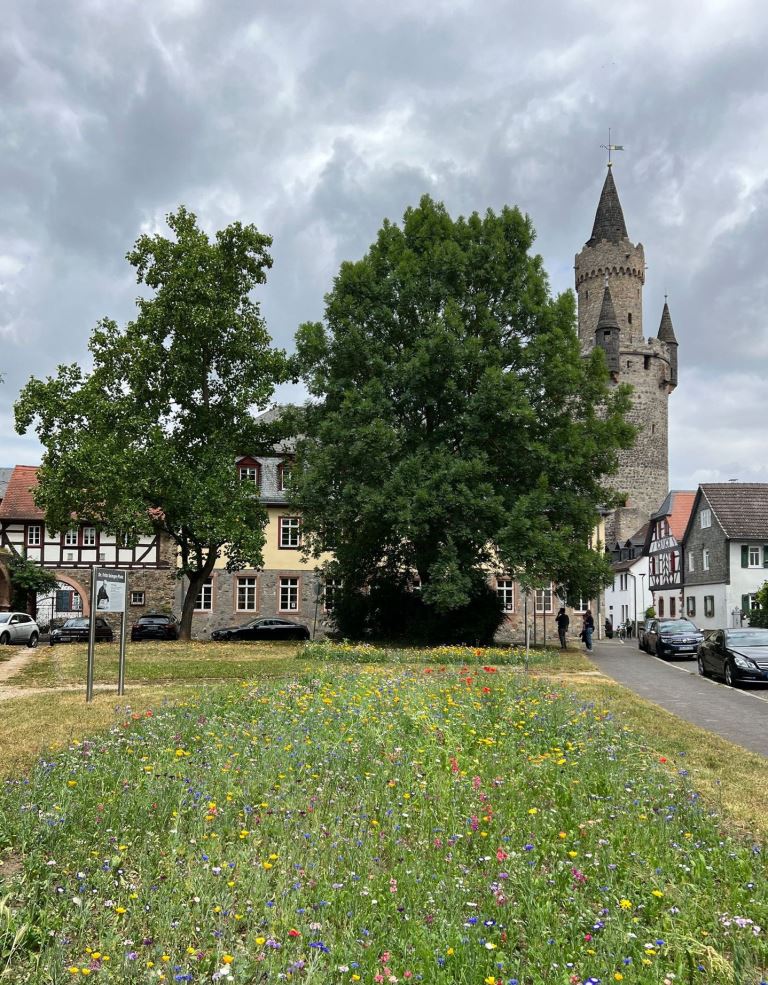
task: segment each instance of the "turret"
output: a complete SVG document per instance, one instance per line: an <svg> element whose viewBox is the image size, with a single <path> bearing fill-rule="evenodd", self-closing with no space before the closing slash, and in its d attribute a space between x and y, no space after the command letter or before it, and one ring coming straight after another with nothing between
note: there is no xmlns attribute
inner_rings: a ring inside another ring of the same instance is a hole
<svg viewBox="0 0 768 985"><path fill-rule="evenodd" d="M595 333L595 344L604 350L608 369L613 376L617 379L619 371L620 331L609 287L606 279L601 308Z"/></svg>
<svg viewBox="0 0 768 985"><path fill-rule="evenodd" d="M678 382L678 343L674 331L668 305L665 299L665 302L657 337L661 341L665 343L668 349L669 354L670 376L670 386L672 389L676 387Z"/></svg>

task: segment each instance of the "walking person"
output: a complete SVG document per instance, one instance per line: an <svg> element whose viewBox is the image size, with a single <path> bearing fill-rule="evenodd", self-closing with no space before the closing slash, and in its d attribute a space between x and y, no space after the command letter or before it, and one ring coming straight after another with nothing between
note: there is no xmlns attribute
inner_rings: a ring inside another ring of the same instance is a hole
<svg viewBox="0 0 768 985"><path fill-rule="evenodd" d="M590 610L587 610L584 615L583 622L582 634L586 647L587 652L592 652L592 637L595 626L593 617Z"/></svg>
<svg viewBox="0 0 768 985"><path fill-rule="evenodd" d="M557 627L560 644L562 650L566 650L566 635L570 622L569 617L566 613L565 608L561 607L556 618Z"/></svg>

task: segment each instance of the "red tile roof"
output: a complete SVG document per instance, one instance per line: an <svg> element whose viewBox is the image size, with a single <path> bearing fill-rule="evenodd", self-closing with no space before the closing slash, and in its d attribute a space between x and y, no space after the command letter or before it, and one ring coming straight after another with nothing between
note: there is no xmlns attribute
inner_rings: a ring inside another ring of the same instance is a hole
<svg viewBox="0 0 768 985"><path fill-rule="evenodd" d="M37 486L37 466L15 466L0 507L0 518L30 520L44 520L44 513L35 505L31 491Z"/></svg>

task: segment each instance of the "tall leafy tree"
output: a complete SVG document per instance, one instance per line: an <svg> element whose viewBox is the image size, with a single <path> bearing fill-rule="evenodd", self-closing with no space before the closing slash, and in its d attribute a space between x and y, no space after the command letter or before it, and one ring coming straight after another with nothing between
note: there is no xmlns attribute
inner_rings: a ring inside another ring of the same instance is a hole
<svg viewBox="0 0 768 985"><path fill-rule="evenodd" d="M137 316L121 330L110 318L99 322L89 342L94 367L86 372L79 365L60 366L55 377L29 380L15 406L17 432L22 433L34 426L45 450L36 498L52 529L67 529L72 517L133 540L154 530L167 534L178 548L178 574L189 579L181 619L181 638L189 638L195 598L225 548L229 568L261 564L266 516L252 483L238 482L236 455L258 451L275 440L255 418L254 409L263 408L286 373L286 358L273 348L252 290L266 281L271 240L252 225L231 224L210 239L184 207L166 217L173 236L141 235L127 257L146 293L137 299Z"/></svg>
<svg viewBox="0 0 768 985"><path fill-rule="evenodd" d="M443 205L424 196L417 208L407 209L401 226L386 221L363 259L343 264L327 297L324 323L303 324L298 331L299 358L314 402L307 406L291 495L302 510L306 548L316 555L329 546L335 551L334 572L343 579L345 597L363 598L383 582L398 583L418 575L423 603L438 618L473 604L490 570L511 572L531 586L553 579L575 594L592 598L609 573L606 560L589 546L600 505L613 501L605 480L616 468L619 449L630 447L635 432L626 420L628 390L610 386L601 350L582 358L575 328L575 303L571 292L552 298L540 257L530 253L535 234L530 220L514 208L453 220Z"/></svg>
<svg viewBox="0 0 768 985"><path fill-rule="evenodd" d="M768 582L767 580L755 594L755 600L759 608L752 610L749 614L749 626L762 627L768 628Z"/></svg>

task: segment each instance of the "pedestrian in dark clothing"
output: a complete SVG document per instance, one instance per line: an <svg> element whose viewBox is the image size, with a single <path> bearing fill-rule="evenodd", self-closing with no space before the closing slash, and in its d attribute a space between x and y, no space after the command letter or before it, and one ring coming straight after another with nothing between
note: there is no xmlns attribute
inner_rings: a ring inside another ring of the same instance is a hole
<svg viewBox="0 0 768 985"><path fill-rule="evenodd" d="M568 615L567 615L564 607L561 607L556 618L556 620L561 649L566 650L566 635L570 620Z"/></svg>
<svg viewBox="0 0 768 985"><path fill-rule="evenodd" d="M613 627L610 618L606 618L605 623L605 630L606 638L611 639L613 638Z"/></svg>
<svg viewBox="0 0 768 985"><path fill-rule="evenodd" d="M586 647L587 652L592 652L592 637L595 626L593 617L590 610L587 610L583 618L583 625L582 634Z"/></svg>

